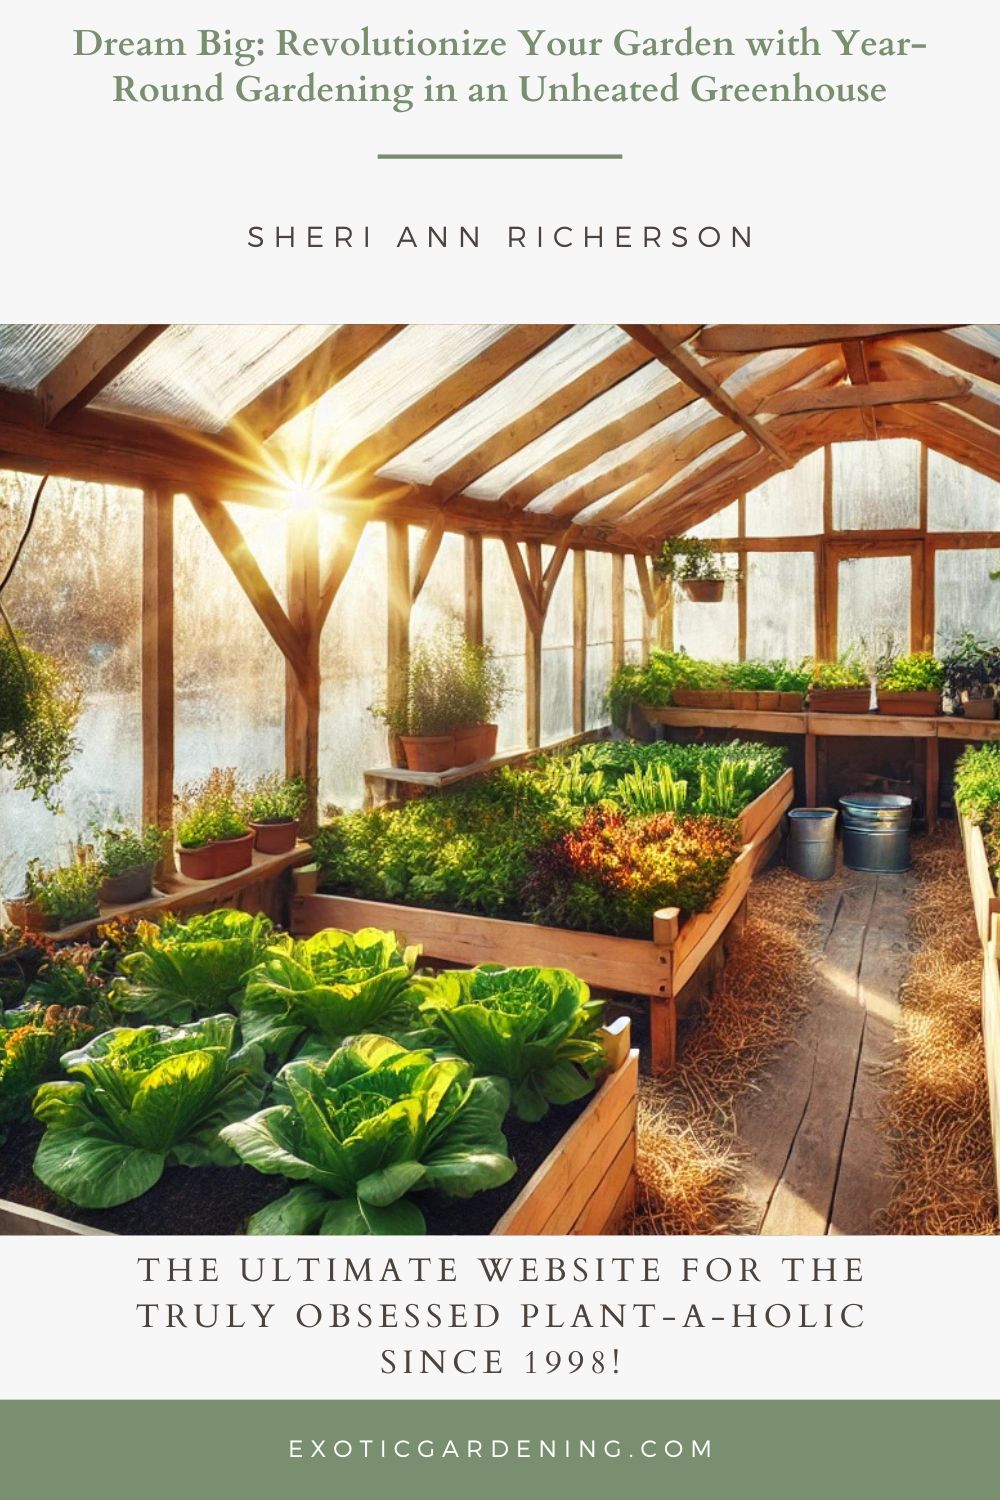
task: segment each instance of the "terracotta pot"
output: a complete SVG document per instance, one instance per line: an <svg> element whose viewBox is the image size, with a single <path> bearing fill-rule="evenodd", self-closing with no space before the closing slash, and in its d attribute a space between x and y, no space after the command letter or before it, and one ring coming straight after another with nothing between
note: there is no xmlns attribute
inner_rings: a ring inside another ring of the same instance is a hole
<svg viewBox="0 0 1000 1500"><path fill-rule="evenodd" d="M676 689L673 693L673 702L678 707L705 708L727 708L732 706L733 694L728 690L708 690Z"/></svg>
<svg viewBox="0 0 1000 1500"><path fill-rule="evenodd" d="M296 818L283 820L251 821L251 826L254 832L254 846L258 852L274 855L289 852L294 848L298 833L299 822Z"/></svg>
<svg viewBox="0 0 1000 1500"><path fill-rule="evenodd" d="M804 701L804 694L800 692L788 691L783 691L779 693L780 703L780 711L798 713L803 711Z"/></svg>
<svg viewBox="0 0 1000 1500"><path fill-rule="evenodd" d="M41 932L49 930L52 924L50 919L37 904L22 896L6 898L4 904L7 917L11 924L23 930Z"/></svg>
<svg viewBox="0 0 1000 1500"><path fill-rule="evenodd" d="M993 719L995 712L995 699L991 698L965 699L961 705L961 712L964 717L972 719Z"/></svg>
<svg viewBox="0 0 1000 1500"><path fill-rule="evenodd" d="M455 766L455 734L435 736L404 736L400 739L407 768L413 770L434 772L447 770Z"/></svg>
<svg viewBox="0 0 1000 1500"><path fill-rule="evenodd" d="M941 693L932 690L886 691L878 692L878 712L885 714L893 714L913 716L934 716L941 712Z"/></svg>
<svg viewBox="0 0 1000 1500"><path fill-rule="evenodd" d="M251 865L253 856L254 834L251 830L244 835L229 839L214 841L212 848L214 859L214 874L218 877L234 874Z"/></svg>
<svg viewBox="0 0 1000 1500"><path fill-rule="evenodd" d="M780 709L782 694L775 690L760 690L757 695L757 706L759 711L766 712L776 712Z"/></svg>
<svg viewBox="0 0 1000 1500"><path fill-rule="evenodd" d="M701 579L699 580L682 580L682 587L688 598L695 602L710 603L717 603L722 601L724 596L725 583L724 579Z"/></svg>
<svg viewBox="0 0 1000 1500"><path fill-rule="evenodd" d="M153 861L113 877L105 877L100 887L99 898L102 905L112 906L127 905L141 901L150 896L152 889L152 880L155 867Z"/></svg>
<svg viewBox="0 0 1000 1500"><path fill-rule="evenodd" d="M215 877L216 871L215 845L210 843L195 847L178 849L178 860L181 874L190 879L197 880L207 880Z"/></svg>
<svg viewBox="0 0 1000 1500"><path fill-rule="evenodd" d="M494 724L482 724L455 731L455 766L464 766L482 760L490 759L495 755L498 732L498 726Z"/></svg>
<svg viewBox="0 0 1000 1500"><path fill-rule="evenodd" d="M756 710L759 706L759 695L757 691L745 690L732 690L730 694L732 707L743 710Z"/></svg>
<svg viewBox="0 0 1000 1500"><path fill-rule="evenodd" d="M867 686L856 688L810 689L809 704L810 709L817 712L844 713L867 713L870 702L870 690Z"/></svg>

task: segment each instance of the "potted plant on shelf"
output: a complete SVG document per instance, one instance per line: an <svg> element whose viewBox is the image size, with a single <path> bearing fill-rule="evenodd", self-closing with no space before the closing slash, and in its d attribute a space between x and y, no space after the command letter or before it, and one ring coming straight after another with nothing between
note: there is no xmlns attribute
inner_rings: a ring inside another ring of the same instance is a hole
<svg viewBox="0 0 1000 1500"><path fill-rule="evenodd" d="M260 776L249 788L245 798L244 811L254 835L254 846L260 853L279 854L291 851L295 847L300 821L308 804L308 790L305 779L301 776L285 779L277 771Z"/></svg>
<svg viewBox="0 0 1000 1500"><path fill-rule="evenodd" d="M809 666L805 663L795 666L787 662L776 662L775 667L775 686L779 693L779 709L783 712L802 712L806 695L809 689L811 677Z"/></svg>
<svg viewBox="0 0 1000 1500"><path fill-rule="evenodd" d="M972 633L966 631L942 661L944 691L951 701L953 712L968 718L990 719L994 717L997 687L1000 683L1000 647L990 646L978 640Z"/></svg>
<svg viewBox="0 0 1000 1500"><path fill-rule="evenodd" d="M705 708L718 709L732 707L733 695L729 688L728 669L721 664L689 657L684 652L672 653L675 684L672 694L674 704L679 707Z"/></svg>
<svg viewBox="0 0 1000 1500"><path fill-rule="evenodd" d="M774 665L758 660L746 660L734 664L728 669L727 676L732 695L732 706L736 708L772 712L780 707L780 694L776 686L776 673Z"/></svg>
<svg viewBox="0 0 1000 1500"><path fill-rule="evenodd" d="M653 560L654 569L661 577L673 580L679 584L688 598L696 602L721 602L724 596L725 583L739 578L739 570L727 565L721 553L706 540L694 537L674 537L664 539L660 551Z"/></svg>
<svg viewBox="0 0 1000 1500"><path fill-rule="evenodd" d="M96 834L96 855L101 877L99 897L102 904L112 906L126 905L142 901L151 895L154 872L168 843L168 835L154 824L140 830L127 825L118 825L99 830Z"/></svg>
<svg viewBox="0 0 1000 1500"><path fill-rule="evenodd" d="M944 665L929 652L917 652L896 657L879 676L877 690L879 712L884 714L935 715L940 712L942 688L944 683Z"/></svg>
<svg viewBox="0 0 1000 1500"><path fill-rule="evenodd" d="M862 713L868 711L870 704L870 688L864 666L854 653L846 653L836 661L813 661L810 666L809 705L812 710L821 712Z"/></svg>
<svg viewBox="0 0 1000 1500"><path fill-rule="evenodd" d="M8 918L18 927L47 932L61 929L99 916L100 868L90 852L80 848L71 864L47 868L37 859L28 862L23 893L4 902Z"/></svg>
<svg viewBox="0 0 1000 1500"><path fill-rule="evenodd" d="M179 795L176 831L181 872L191 879L217 878L236 873L252 863L254 835L240 809L243 798L236 769L231 768L214 768L203 781L186 786Z"/></svg>
<svg viewBox="0 0 1000 1500"><path fill-rule="evenodd" d="M494 719L507 695L505 675L490 646L472 644L457 627L444 633L434 644L418 646L410 655L407 666L407 683L404 701L380 705L371 711L386 721L391 733L397 737L409 770L440 771L489 759L495 754L498 726Z"/></svg>

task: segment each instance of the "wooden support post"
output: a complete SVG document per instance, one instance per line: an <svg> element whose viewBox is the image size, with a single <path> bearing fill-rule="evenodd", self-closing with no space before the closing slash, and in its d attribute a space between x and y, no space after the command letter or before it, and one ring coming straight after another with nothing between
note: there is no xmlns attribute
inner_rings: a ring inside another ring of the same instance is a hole
<svg viewBox="0 0 1000 1500"><path fill-rule="evenodd" d="M285 659L285 762L286 776L303 776L309 789L309 799L303 823L306 833L316 827L319 766L320 672L320 603L318 514L313 509L289 512L287 524L286 568L288 617L300 643L300 657L296 663Z"/></svg>
<svg viewBox="0 0 1000 1500"><path fill-rule="evenodd" d="M409 527L404 521L389 521L387 525L387 701L391 708L405 705L408 688L408 664L411 599L410 582ZM399 748L390 734L390 760L393 765L402 764Z"/></svg>
<svg viewBox="0 0 1000 1500"><path fill-rule="evenodd" d="M807 731L804 738L805 807L813 807L817 806L818 784L817 745L817 736Z"/></svg>
<svg viewBox="0 0 1000 1500"><path fill-rule="evenodd" d="M659 606L657 621L658 643L664 651L674 651L674 589L672 580L667 579L657 586L657 595Z"/></svg>
<svg viewBox="0 0 1000 1500"><path fill-rule="evenodd" d="M573 733L578 734L583 733L586 727L586 665L587 643L587 602L586 551L578 550L573 553L573 664L572 689Z"/></svg>
<svg viewBox="0 0 1000 1500"><path fill-rule="evenodd" d="M542 634L544 627L544 615L534 619L525 611L525 690L526 742L529 748L539 747L541 740L541 702ZM528 542L526 546L528 578L536 599L541 597L542 571L541 542Z"/></svg>
<svg viewBox="0 0 1000 1500"><path fill-rule="evenodd" d="M611 593L612 615L612 669L615 670L623 664L625 657L625 607L624 556L619 553L614 553L611 560L612 570L612 589Z"/></svg>
<svg viewBox="0 0 1000 1500"><path fill-rule="evenodd" d="M142 739L142 822L170 829L173 822L174 768L174 597L173 590L174 508L173 495L167 491L147 490L143 499L142 546L141 697ZM172 842L160 868L167 874L175 868Z"/></svg>
<svg viewBox="0 0 1000 1500"><path fill-rule="evenodd" d="M925 794L927 829L929 833L934 833L937 829L940 770L939 740L936 734L925 739Z"/></svg>
<svg viewBox="0 0 1000 1500"><path fill-rule="evenodd" d="M472 644L483 645L483 545L481 536L466 534L464 542L465 634Z"/></svg>
<svg viewBox="0 0 1000 1500"><path fill-rule="evenodd" d="M748 552L741 550L737 558L739 571L736 587L737 591L738 635L738 660L745 660L747 655L747 623L748 619L747 590ZM738 524L738 537L741 543L745 543L746 535L746 496L740 495L737 502Z"/></svg>

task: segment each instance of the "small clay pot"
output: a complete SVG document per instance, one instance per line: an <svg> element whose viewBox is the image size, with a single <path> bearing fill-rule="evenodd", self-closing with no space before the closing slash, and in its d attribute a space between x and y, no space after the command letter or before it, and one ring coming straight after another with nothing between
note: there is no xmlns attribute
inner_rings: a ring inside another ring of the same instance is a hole
<svg viewBox="0 0 1000 1500"><path fill-rule="evenodd" d="M234 838L214 841L212 847L214 858L214 873L217 878L237 873L252 864L255 834L250 830L246 834Z"/></svg>
<svg viewBox="0 0 1000 1500"><path fill-rule="evenodd" d="M803 711L804 701L804 694L800 692L788 691L782 691L779 695L780 702L779 707L781 712L799 713Z"/></svg>
<svg viewBox="0 0 1000 1500"><path fill-rule="evenodd" d="M296 819L252 821L250 825L254 832L254 846L259 853L274 855L290 852L295 846L300 822Z"/></svg>
<svg viewBox="0 0 1000 1500"><path fill-rule="evenodd" d="M852 688L810 689L809 706L812 711L849 714L867 712L870 704L870 689L866 687Z"/></svg>
<svg viewBox="0 0 1000 1500"><path fill-rule="evenodd" d="M700 579L698 580L682 580L682 587L688 598L695 602L710 603L717 603L722 601L724 596L725 580L721 579Z"/></svg>
<svg viewBox="0 0 1000 1500"><path fill-rule="evenodd" d="M757 707L760 712L776 712L780 710L782 694L775 690L762 690L757 693Z"/></svg>
<svg viewBox="0 0 1000 1500"><path fill-rule="evenodd" d="M38 904L23 896L5 898L4 905L7 917L12 925L24 931L44 932L51 929L52 922Z"/></svg>
<svg viewBox="0 0 1000 1500"><path fill-rule="evenodd" d="M756 710L760 707L759 700L760 694L756 691L750 690L731 690L732 707L739 710Z"/></svg>
<svg viewBox="0 0 1000 1500"><path fill-rule="evenodd" d="M181 874L190 879L203 880L214 878L216 874L215 846L212 842L189 848L180 847L178 851L178 860Z"/></svg>
<svg viewBox="0 0 1000 1500"><path fill-rule="evenodd" d="M886 691L878 690L878 711L883 714L891 714L911 716L937 716L941 711L941 693L931 690Z"/></svg>
<svg viewBox="0 0 1000 1500"><path fill-rule="evenodd" d="M991 698L965 699L961 705L961 710L964 717L978 720L993 719L995 712L995 699Z"/></svg>
<svg viewBox="0 0 1000 1500"><path fill-rule="evenodd" d="M452 768L455 764L455 734L451 733L446 735L436 736L402 736L400 739L407 768L411 770L434 772L442 771Z"/></svg>
<svg viewBox="0 0 1000 1500"><path fill-rule="evenodd" d="M154 863L150 862L112 877L105 877L100 887L99 898L102 905L111 906L119 906L137 903L151 896Z"/></svg>

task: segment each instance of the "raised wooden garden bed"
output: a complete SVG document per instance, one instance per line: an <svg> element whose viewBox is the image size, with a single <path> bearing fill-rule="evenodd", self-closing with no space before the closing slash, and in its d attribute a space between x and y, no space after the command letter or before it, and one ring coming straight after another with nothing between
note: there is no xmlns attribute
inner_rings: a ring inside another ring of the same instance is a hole
<svg viewBox="0 0 1000 1500"><path fill-rule="evenodd" d="M630 1047L629 1021L624 1017L604 1029L605 1049L612 1071L500 1218L491 1232L497 1235L614 1233L633 1205L635 1189L638 1052ZM108 1232L0 1198L0 1235L103 1235Z"/></svg>
<svg viewBox="0 0 1000 1500"><path fill-rule="evenodd" d="M982 993L982 1022L990 1104L995 1170L1000 1184L1000 964L1000 932L998 926L1000 902L989 865L980 828L960 814L960 826L977 928L983 950Z"/></svg>
<svg viewBox="0 0 1000 1500"><path fill-rule="evenodd" d="M684 922L675 907L654 914L650 939L620 937L317 892L318 872L314 867L296 871L290 930L302 937L330 927L352 931L371 926L397 931L408 943L420 943L424 957L472 966L482 963L553 966L570 969L600 994L606 991L649 996L652 1071L669 1072L675 1063L678 998L722 942L731 923L742 912L753 874L772 855L780 837L780 822L793 797L793 775L789 770L743 811L740 822L745 845L711 909Z"/></svg>

